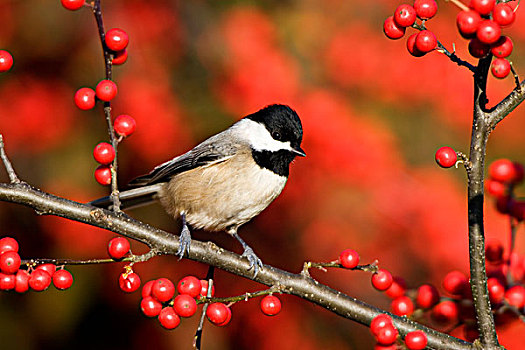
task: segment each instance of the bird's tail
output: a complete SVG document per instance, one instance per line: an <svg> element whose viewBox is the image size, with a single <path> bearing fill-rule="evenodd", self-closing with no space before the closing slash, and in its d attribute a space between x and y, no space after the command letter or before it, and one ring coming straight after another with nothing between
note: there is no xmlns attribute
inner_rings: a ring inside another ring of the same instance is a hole
<svg viewBox="0 0 525 350"><path fill-rule="evenodd" d="M119 198L121 202L121 209L128 209L146 205L158 199L159 193L161 191L164 184L155 184L153 185L145 186L124 191L119 192ZM86 203L101 208L112 209L112 201L110 197L106 196Z"/></svg>

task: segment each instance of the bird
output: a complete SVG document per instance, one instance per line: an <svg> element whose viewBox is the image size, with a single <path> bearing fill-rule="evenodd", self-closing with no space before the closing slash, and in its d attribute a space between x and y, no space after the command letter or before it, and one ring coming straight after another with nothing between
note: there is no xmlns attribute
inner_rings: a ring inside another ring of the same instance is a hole
<svg viewBox="0 0 525 350"><path fill-rule="evenodd" d="M191 238L190 228L211 231L224 231L238 240L244 250L241 256L249 261L249 270L254 269L254 278L263 266L262 262L252 249L238 234L239 227L252 219L263 211L282 191L288 179L290 166L296 157L306 157L305 151L301 147L303 132L301 120L298 115L291 107L281 104L273 104L247 115L223 131L213 135L182 155L177 156L157 166L147 174L131 180L128 185L131 189L119 192L119 197L123 209L155 201L159 201L167 213L182 220L179 249L176 254L181 258L190 250ZM94 206L110 208L112 202L108 196L88 203Z"/></svg>

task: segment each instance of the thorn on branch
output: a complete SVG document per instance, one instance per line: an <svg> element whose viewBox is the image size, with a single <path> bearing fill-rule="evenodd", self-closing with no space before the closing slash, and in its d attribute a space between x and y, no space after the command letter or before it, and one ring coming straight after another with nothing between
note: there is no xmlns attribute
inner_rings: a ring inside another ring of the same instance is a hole
<svg viewBox="0 0 525 350"><path fill-rule="evenodd" d="M453 52L448 51L444 45L440 42L438 41L436 50L441 53L445 54L451 61L455 63L459 66L462 66L468 68L472 73L476 73L477 71L477 67L468 62L461 59L456 55L455 50L455 45L453 45Z"/></svg>
<svg viewBox="0 0 525 350"><path fill-rule="evenodd" d="M10 180L11 183L19 183L21 182L17 176L14 170L10 161L9 160L5 151L3 137L0 133L0 156Z"/></svg>
<svg viewBox="0 0 525 350"><path fill-rule="evenodd" d="M521 94L522 92L520 81L519 77L514 67L512 62L510 62L510 65L511 71L513 74L516 86L516 91Z"/></svg>

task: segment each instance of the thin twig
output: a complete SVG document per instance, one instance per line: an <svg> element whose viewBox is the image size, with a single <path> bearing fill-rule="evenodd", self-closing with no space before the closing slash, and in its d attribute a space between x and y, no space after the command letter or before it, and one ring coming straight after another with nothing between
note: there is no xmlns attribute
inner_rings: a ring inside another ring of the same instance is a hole
<svg viewBox="0 0 525 350"><path fill-rule="evenodd" d="M202 310L201 316L197 330L195 334L193 344L193 349L200 350L201 348L203 329L206 314L209 303L207 300ZM215 269L214 266L210 265L207 274L206 279L208 282L208 289L206 295L206 299L211 298L212 294L214 274Z"/></svg>
<svg viewBox="0 0 525 350"><path fill-rule="evenodd" d="M468 62L461 59L456 55L455 50L452 52L448 51L444 45L440 42L438 40L436 51L437 51L446 55L451 61L455 63L459 66L462 66L468 68L471 72L476 73L477 67Z"/></svg>
<svg viewBox="0 0 525 350"><path fill-rule="evenodd" d="M58 266L67 265L88 265L103 264L123 262L128 262L132 264L141 262L145 262L157 255L156 251L152 249L148 252L144 254L140 255L131 255L122 259L117 260L109 258L99 259L87 259L83 260L73 259L43 258L26 259L22 260L22 264L25 264L29 266L35 266L50 263Z"/></svg>
<svg viewBox="0 0 525 350"><path fill-rule="evenodd" d="M11 183L19 183L21 182L19 178L17 176L13 168L11 163L6 154L4 146L3 136L0 133L0 157L3 163L10 180Z"/></svg>
<svg viewBox="0 0 525 350"><path fill-rule="evenodd" d="M118 161L118 141L113 128L111 102L104 102L104 113L107 125L110 142L114 149L115 153L115 157L111 166L111 197L113 211L119 212L121 204L120 202L117 177ZM105 42L105 33L100 0L95 0L93 4L93 13L95 17L97 25L100 40L102 48L105 68L105 79L110 80L112 79L112 62L111 53Z"/></svg>

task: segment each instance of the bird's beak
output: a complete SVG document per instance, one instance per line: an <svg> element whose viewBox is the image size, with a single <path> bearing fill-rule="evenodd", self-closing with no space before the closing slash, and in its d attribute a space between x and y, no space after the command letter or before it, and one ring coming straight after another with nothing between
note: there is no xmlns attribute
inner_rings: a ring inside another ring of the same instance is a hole
<svg viewBox="0 0 525 350"><path fill-rule="evenodd" d="M292 148L291 151L297 155L303 157L307 156L306 155L306 153L299 147L295 147L297 148Z"/></svg>

